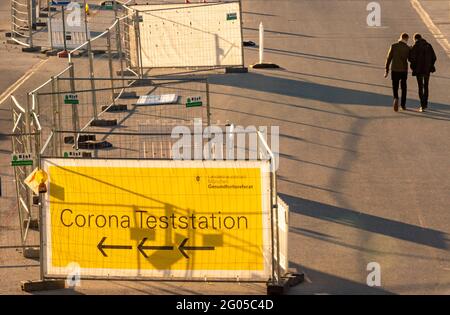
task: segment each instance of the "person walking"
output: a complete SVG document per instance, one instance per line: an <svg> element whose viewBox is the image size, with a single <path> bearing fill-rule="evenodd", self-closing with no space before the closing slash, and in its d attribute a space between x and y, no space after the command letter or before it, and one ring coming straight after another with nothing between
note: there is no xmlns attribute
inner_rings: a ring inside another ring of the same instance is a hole
<svg viewBox="0 0 450 315"><path fill-rule="evenodd" d="M385 79L387 77L391 68L391 77L392 81L393 95L394 99L393 104L394 111L398 112L399 98L398 92L400 84L402 92L401 99L401 108L406 111L407 88L408 66L408 61L410 53L410 48L408 45L409 35L406 33L402 33L397 43L392 44L389 50L386 61L385 68Z"/></svg>
<svg viewBox="0 0 450 315"><path fill-rule="evenodd" d="M410 66L412 71L412 75L417 77L419 97L421 106L418 110L423 113L428 106L430 73L436 72L435 65L437 58L432 45L427 42L421 35L416 33L414 36L415 43L411 50L410 55Z"/></svg>

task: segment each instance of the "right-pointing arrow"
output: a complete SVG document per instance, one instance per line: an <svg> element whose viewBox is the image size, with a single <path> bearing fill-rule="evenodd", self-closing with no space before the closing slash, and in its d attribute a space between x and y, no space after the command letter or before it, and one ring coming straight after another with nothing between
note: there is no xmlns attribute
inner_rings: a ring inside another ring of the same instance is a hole
<svg viewBox="0 0 450 315"><path fill-rule="evenodd" d="M138 246L138 249L142 255L146 258L148 258L148 256L145 252L145 250L173 250L173 246L144 246L144 245L147 240L147 238L144 238L140 243Z"/></svg>
<svg viewBox="0 0 450 315"><path fill-rule="evenodd" d="M181 253L185 258L189 259L189 257L185 251L188 250L215 250L215 247L213 246L185 246L186 242L190 239L189 238L185 238L181 243L178 248Z"/></svg>

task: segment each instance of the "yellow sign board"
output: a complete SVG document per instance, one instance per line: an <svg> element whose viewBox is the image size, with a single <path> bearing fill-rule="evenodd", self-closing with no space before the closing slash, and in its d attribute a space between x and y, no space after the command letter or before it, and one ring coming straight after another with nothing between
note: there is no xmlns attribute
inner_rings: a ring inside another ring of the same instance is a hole
<svg viewBox="0 0 450 315"><path fill-rule="evenodd" d="M44 168L49 175L49 188L44 205L46 259L46 270L48 275L64 275L68 265L75 263L80 265L82 276L165 278L263 278L268 279L271 260L269 236L270 230L269 215L270 211L269 166L265 161L139 161L60 159L51 159L44 162Z"/></svg>

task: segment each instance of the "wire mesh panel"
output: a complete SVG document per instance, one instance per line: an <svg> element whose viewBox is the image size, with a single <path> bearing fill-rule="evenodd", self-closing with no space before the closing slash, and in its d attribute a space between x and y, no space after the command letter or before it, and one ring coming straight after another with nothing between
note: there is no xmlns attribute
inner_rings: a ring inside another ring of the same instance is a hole
<svg viewBox="0 0 450 315"><path fill-rule="evenodd" d="M138 48L138 52L131 53L132 63L147 68L170 67L204 67L227 66L243 66L243 60L240 2L228 2L224 3L167 4L138 5L131 7L136 10L135 25L130 34L137 37L139 46L132 44L131 50Z"/></svg>
<svg viewBox="0 0 450 315"><path fill-rule="evenodd" d="M43 205L45 242L45 275L51 277L66 276L71 265L76 264L80 266L81 277L98 277L147 278L167 280L216 280L267 281L271 274L270 209L270 167L266 161L190 161L51 159L43 159L43 167L49 175L50 186Z"/></svg>

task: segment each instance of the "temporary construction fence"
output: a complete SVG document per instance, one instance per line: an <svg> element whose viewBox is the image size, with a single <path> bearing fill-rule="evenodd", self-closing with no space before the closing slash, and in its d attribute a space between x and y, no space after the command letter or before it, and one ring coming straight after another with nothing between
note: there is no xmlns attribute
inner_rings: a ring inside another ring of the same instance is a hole
<svg viewBox="0 0 450 315"><path fill-rule="evenodd" d="M85 39L95 35L109 27L114 20L123 15L125 5L132 1L111 1L112 5L107 5L103 6L90 3L85 0L71 0L68 6L55 5L52 0L11 0L11 32L8 34L11 40L20 45L37 49L41 48L46 49L62 49L64 46L64 36L67 40L66 43L69 49L74 48L77 43L81 44ZM90 21L88 27L86 23L91 19L87 12L95 13L95 20ZM89 10L84 7L88 4ZM65 13L63 18L63 6Z"/></svg>
<svg viewBox="0 0 450 315"><path fill-rule="evenodd" d="M292 284L294 277L287 272L288 257L287 246L289 209L277 196L274 157L262 134L257 131L259 159L251 160L175 159L149 156L136 158L96 155L91 148L61 155L51 148L52 141L47 141L40 153L41 165L49 177L48 192L41 195L41 233L43 237L41 248L41 262L43 269L42 279L61 279L74 274L74 265L79 279L116 279L174 281L261 282L268 283L269 288L281 288L288 282ZM137 143L143 138L170 136L156 133L119 133L105 133L109 137L129 138L123 143ZM191 141L190 149L196 145ZM203 145L208 145L207 141L202 141Z"/></svg>
<svg viewBox="0 0 450 315"><path fill-rule="evenodd" d="M131 65L136 68L161 68L184 67L189 68L244 67L241 4L239 0L230 2L217 2L182 4L154 4L126 6L129 10L128 16L132 16L133 26L129 30L129 38Z"/></svg>
<svg viewBox="0 0 450 315"><path fill-rule="evenodd" d="M17 197L17 206L22 246L29 244L28 239L30 227L35 225L38 218L38 213L33 213L33 210L37 210L34 206L38 204L33 200L33 193L26 185L27 178L34 168L39 164L40 136L41 128L38 117L28 103L24 105L19 104L16 98L11 96L11 110L13 122L13 128L10 135L12 142L12 149L11 164L14 169L14 180ZM35 245L37 240L32 240Z"/></svg>
<svg viewBox="0 0 450 315"><path fill-rule="evenodd" d="M245 146L246 156L224 158L223 153L230 147L212 142L213 134L204 131L204 127L212 127L208 82L205 78L169 77L147 77L144 73L141 26L155 10L139 12L131 10L131 14L119 17L106 30L70 51L68 67L28 94L26 106L21 106L13 96L12 103L14 123L13 150L19 161L31 157L31 163L19 163L15 170L22 242L26 243L27 235L33 216L32 208L38 206L41 281L64 278L76 272L82 279L124 279L166 281L212 281L267 282L274 293L286 284L294 284L300 278L288 272L288 206L277 197L275 159L262 132L254 131L258 147ZM23 183L35 168L45 171L49 178L46 182L47 192L37 193ZM226 21L241 26L240 4L234 1L228 10L218 9L219 15L225 13ZM216 63L209 61L197 66L243 66L238 62L226 62L215 55ZM216 8L223 4L191 5L188 12ZM228 47L229 41L221 44L216 39L215 53ZM238 34L225 29L212 37ZM194 130L193 136L181 141L187 129ZM240 57L233 44L229 48L235 58ZM174 11L173 5L155 11ZM199 125L202 133L199 138L196 129ZM242 49L242 32L238 43ZM236 142L232 145L238 150L240 143ZM163 12L157 19L167 18ZM202 22L201 18L191 21ZM181 66L191 67L194 63Z"/></svg>
<svg viewBox="0 0 450 315"><path fill-rule="evenodd" d="M73 64L30 94L30 101L35 107L42 126L41 142L47 141L52 130L58 133L52 136L51 145L55 152L63 152L86 147L109 146L109 150L102 153L104 157L112 157L118 154L121 158L127 156L135 158L148 153L156 157L157 147L159 152L167 152L169 144L163 137L157 142L142 141L131 148L122 137L95 136L95 132L104 132L108 133L122 129L126 126L127 132L141 132L166 133L171 131L174 126L181 125L192 126L195 121L200 120L203 127L209 125L211 115L210 110L208 82L204 79L173 78L134 79L127 81L127 86L118 86L123 79L94 79L73 77ZM91 89L87 85L93 82L97 88ZM75 131L71 134L61 132L65 130ZM113 88L109 84L119 81ZM139 147L146 147L145 151L139 151ZM102 88L98 87L106 83L107 87ZM166 153L160 155L168 157Z"/></svg>

